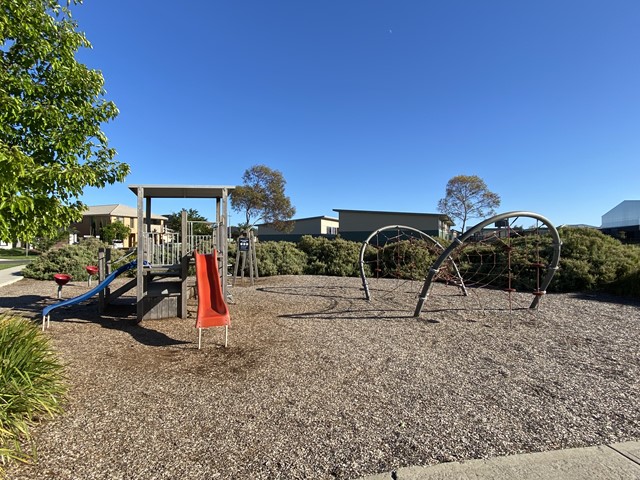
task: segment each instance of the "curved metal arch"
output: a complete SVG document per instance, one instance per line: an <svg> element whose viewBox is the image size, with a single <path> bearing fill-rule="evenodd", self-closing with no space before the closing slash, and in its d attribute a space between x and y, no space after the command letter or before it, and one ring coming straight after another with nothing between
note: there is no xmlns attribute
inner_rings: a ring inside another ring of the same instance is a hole
<svg viewBox="0 0 640 480"><path fill-rule="evenodd" d="M454 250L464 244L467 239L488 225L506 219L514 217L526 217L535 219L543 223L548 229L552 237L554 250L552 259L547 269L547 273L540 286L540 294L545 294L548 287L558 267L562 242L556 229L550 221L545 217L534 212L522 211L513 211L496 215L479 223L457 238L443 252L433 264L422 288L414 314L414 318L419 316L431 285L433 279L441 266ZM529 308L533 309L537 308L541 296L536 294Z"/></svg>
<svg viewBox="0 0 640 480"><path fill-rule="evenodd" d="M428 240L432 242L444 251L444 247L435 239L422 231L410 226L398 225L389 225L380 228L369 235L362 245L359 256L359 267L366 300L371 300L369 286L366 278L364 264L364 255L368 244L369 246L369 241L378 234L386 230L400 229L412 231L420 235L423 240ZM451 262L454 268L460 282L460 287L466 296L467 292L457 266L453 260Z"/></svg>

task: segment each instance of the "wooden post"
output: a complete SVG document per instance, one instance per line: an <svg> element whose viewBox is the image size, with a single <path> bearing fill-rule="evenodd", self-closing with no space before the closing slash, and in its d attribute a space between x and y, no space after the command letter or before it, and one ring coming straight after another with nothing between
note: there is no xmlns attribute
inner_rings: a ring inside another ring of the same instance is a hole
<svg viewBox="0 0 640 480"><path fill-rule="evenodd" d="M145 243L144 205L144 188L139 186L137 190L137 239L138 243L137 248L137 283L136 287L137 307L137 321L140 322L144 317L144 308L145 286L144 269L145 253L144 249Z"/></svg>
<svg viewBox="0 0 640 480"><path fill-rule="evenodd" d="M188 275L189 259L192 252L189 251L188 237L187 233L188 227L187 212L184 208L181 212L181 262L180 273L181 291L178 306L178 316L183 319L187 319L187 279Z"/></svg>
<svg viewBox="0 0 640 480"><path fill-rule="evenodd" d="M101 246L98 251L98 284L105 280L106 275L105 273L106 269L105 248ZM99 290L99 302L98 307L99 313L103 313L105 306L105 297L104 290Z"/></svg>
<svg viewBox="0 0 640 480"><path fill-rule="evenodd" d="M255 271L255 275L256 279L259 279L258 266L256 248L256 241L255 236L253 230L251 230L250 233L250 251L253 259L253 263Z"/></svg>

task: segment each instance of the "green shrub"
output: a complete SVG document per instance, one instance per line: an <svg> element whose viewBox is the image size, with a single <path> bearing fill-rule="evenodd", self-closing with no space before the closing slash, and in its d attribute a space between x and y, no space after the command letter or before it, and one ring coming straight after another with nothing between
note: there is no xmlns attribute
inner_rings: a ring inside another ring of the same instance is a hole
<svg viewBox="0 0 640 480"><path fill-rule="evenodd" d="M9 459L25 461L30 457L23 449L24 442L29 440L29 428L44 415L52 416L61 411L61 401L66 390L63 378L63 368L51 351L48 340L34 323L3 312L0 317L0 476L2 472L2 467Z"/></svg>
<svg viewBox="0 0 640 480"><path fill-rule="evenodd" d="M640 269L634 272L624 276L617 280L603 287L605 291L616 295L636 297L636 298L640 298Z"/></svg>
<svg viewBox="0 0 640 480"><path fill-rule="evenodd" d="M398 278L416 280L424 279L430 267L437 258L440 252L436 252L426 241L420 240L408 241L410 240L401 240L403 241L387 243L383 248L381 254L381 267L383 276L388 276Z"/></svg>
<svg viewBox="0 0 640 480"><path fill-rule="evenodd" d="M23 270L23 275L28 278L32 278L40 280L51 280L53 275L57 273L63 273L71 275L75 281L80 281L87 280L88 276L86 270L86 266L91 265L97 265L98 259L98 249L107 245L95 238L88 238L76 245L68 245L58 248L54 248L41 255L27 266ZM112 267L116 268L120 265L117 260L124 255L120 250L112 249Z"/></svg>
<svg viewBox="0 0 640 480"><path fill-rule="evenodd" d="M613 289L621 295L633 295L633 288L630 281L628 289L623 287L629 279L637 276L640 269L640 248L635 245L624 245L618 240L606 235L596 229L576 228L561 228L560 235L563 243L560 264L560 268L554 277L551 288L559 292L605 290Z"/></svg>
<svg viewBox="0 0 640 480"><path fill-rule="evenodd" d="M256 254L258 261L258 269L260 276L287 275L298 275L303 273L307 262L307 258L304 252L296 248L295 244L291 242L281 241L278 242L269 241L265 242L258 242L256 248Z"/></svg>
<svg viewBox="0 0 640 480"><path fill-rule="evenodd" d="M640 248L633 245L627 245L594 229L578 228L561 228L560 233L562 244L559 267L548 290L554 292L607 291L623 295L637 295L638 289L633 281L640 270ZM540 263L547 264L553 253L552 238L548 236L525 236L513 238L507 243L497 240L493 242L470 243L454 258L467 284L490 282L493 287L504 288L508 286L509 272L506 266L509 255L512 267L511 286L519 290L532 290L536 288L539 274L542 279L547 271L539 271L535 266L540 257Z"/></svg>
<svg viewBox="0 0 640 480"><path fill-rule="evenodd" d="M312 237L305 234L298 243L298 248L306 254L308 259L306 268L304 273L316 275L347 276L360 276L359 263L359 255L361 244L359 243L338 238L330 240L325 237Z"/></svg>

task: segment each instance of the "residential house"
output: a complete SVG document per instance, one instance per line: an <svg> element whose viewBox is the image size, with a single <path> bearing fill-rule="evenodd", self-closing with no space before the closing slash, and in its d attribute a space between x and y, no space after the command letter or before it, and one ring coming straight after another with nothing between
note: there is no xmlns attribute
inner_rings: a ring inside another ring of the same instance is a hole
<svg viewBox="0 0 640 480"><path fill-rule="evenodd" d="M123 239L123 245L126 249L137 245L137 209L132 207L120 204L105 205L91 206L84 212L82 221L73 225L78 232L78 237L99 237L101 229L106 225L116 222L120 222L130 228L129 238ZM159 215L151 214L151 229L155 232L164 232L167 217Z"/></svg>
<svg viewBox="0 0 640 480"><path fill-rule="evenodd" d="M602 216L602 224L600 229L603 233L622 240L632 242L640 242L640 200L625 200L603 215Z"/></svg>
<svg viewBox="0 0 640 480"><path fill-rule="evenodd" d="M331 238L337 236L339 229L339 222L337 218L325 216L310 217L292 220L294 227L292 231L287 233L281 232L266 224L257 225L258 229L257 235L259 240L264 241L288 241L297 242L303 235L320 236Z"/></svg>
<svg viewBox="0 0 640 480"><path fill-rule="evenodd" d="M349 240L361 242L365 240L375 231L385 226L394 225L399 225L411 227L421 231L435 238L449 238L451 228L454 224L449 216L438 213L389 212L383 211L349 210L343 209L334 209L339 215L340 237Z"/></svg>

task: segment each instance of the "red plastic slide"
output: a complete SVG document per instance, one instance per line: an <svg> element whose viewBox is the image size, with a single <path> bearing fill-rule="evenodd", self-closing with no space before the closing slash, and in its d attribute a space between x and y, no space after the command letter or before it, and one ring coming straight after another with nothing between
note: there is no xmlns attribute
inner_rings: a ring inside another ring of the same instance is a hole
<svg viewBox="0 0 640 480"><path fill-rule="evenodd" d="M199 349L201 345L201 337L202 329L212 327L225 326L225 348L227 345L227 330L230 323L230 317L228 307L225 301L222 290L218 267L217 256L215 249L212 254L199 254L196 250L194 253L196 268L197 291L198 295L198 302L196 326L199 330Z"/></svg>

